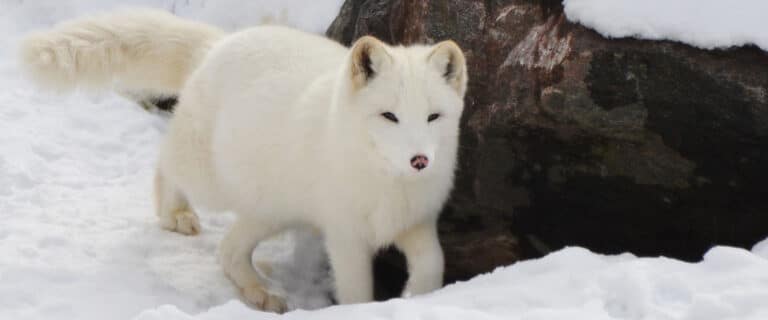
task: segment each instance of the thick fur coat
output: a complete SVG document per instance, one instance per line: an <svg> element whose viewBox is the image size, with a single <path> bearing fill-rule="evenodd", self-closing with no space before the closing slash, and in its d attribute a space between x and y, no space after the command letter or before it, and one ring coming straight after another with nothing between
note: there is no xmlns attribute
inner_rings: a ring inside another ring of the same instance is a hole
<svg viewBox="0 0 768 320"><path fill-rule="evenodd" d="M379 247L394 244L406 254L410 276L403 295L426 293L441 286L444 261L436 230L437 217L452 188L467 75L464 57L458 46L449 40L432 46L391 47L372 37L362 37L349 48L325 38L282 27L257 27L229 34L210 26L185 20L160 11L138 10L85 18L65 23L48 31L29 35L22 45L22 62L35 80L54 89L115 86L124 90L179 96L179 103L170 122L161 153L155 182L157 211L162 227L189 235L201 231L191 204L215 210L232 210L239 216L220 246L221 267L250 303L265 310L282 311L285 307L283 299L266 291L250 256L259 241L294 225L309 225L323 234L334 275L338 302L347 303L372 301L372 256Z"/></svg>

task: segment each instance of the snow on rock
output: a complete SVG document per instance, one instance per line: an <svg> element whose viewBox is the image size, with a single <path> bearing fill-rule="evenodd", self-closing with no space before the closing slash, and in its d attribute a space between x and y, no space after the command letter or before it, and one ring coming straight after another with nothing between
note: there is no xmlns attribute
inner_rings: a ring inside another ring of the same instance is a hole
<svg viewBox="0 0 768 320"><path fill-rule="evenodd" d="M768 20L765 15L768 10L768 0L739 0L735 1L705 0L563 0L565 12L570 21L579 23L595 30L604 36L614 38L630 37L653 40L671 40L681 42L704 49L723 48L753 44L768 52Z"/></svg>
<svg viewBox="0 0 768 320"><path fill-rule="evenodd" d="M655 319L706 320L743 319L747 320L768 319L768 261L743 249L728 247L715 247L708 252L701 263L688 263L666 258L638 258L628 254L613 256L598 255L581 248L567 248L537 260L521 262L509 267L500 268L489 274L479 276L467 282L451 285L431 294L379 303L339 306L313 311L294 311L281 316L249 310L239 302L231 302L195 316L191 316L172 306L164 306L146 311L135 318L136 320L175 319L234 319L240 317L257 320L276 319L456 319L529 319Z"/></svg>

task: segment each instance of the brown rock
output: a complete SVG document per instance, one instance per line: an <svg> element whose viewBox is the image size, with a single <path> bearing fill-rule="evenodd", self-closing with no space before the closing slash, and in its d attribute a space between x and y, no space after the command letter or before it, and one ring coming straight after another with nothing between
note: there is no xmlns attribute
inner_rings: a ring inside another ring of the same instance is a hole
<svg viewBox="0 0 768 320"><path fill-rule="evenodd" d="M714 243L748 247L768 235L768 87L768 54L752 47L707 51L667 41L609 40L584 27L568 22L558 0L433 0L347 1L327 35L348 44L361 35L371 34L393 44L430 43L453 38L466 52L471 81L462 124L460 163L455 192L442 217L440 229L447 260L446 280L464 279L523 258L536 257L567 245L580 245L605 254L629 251L642 255L664 255L696 261Z"/></svg>

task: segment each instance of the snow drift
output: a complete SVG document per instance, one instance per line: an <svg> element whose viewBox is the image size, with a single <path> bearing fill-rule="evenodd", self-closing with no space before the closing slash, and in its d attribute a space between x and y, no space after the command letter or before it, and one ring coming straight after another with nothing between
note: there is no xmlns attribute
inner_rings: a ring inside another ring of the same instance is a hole
<svg viewBox="0 0 768 320"><path fill-rule="evenodd" d="M370 304L339 306L311 312L297 311L280 316L250 311L239 302L231 302L192 317L171 306L163 306L143 313L134 320L147 320L232 319L240 316L255 320L280 319L326 320L337 319L495 319L513 320L520 319L682 319L688 320L765 319L768 315L768 260L742 249L727 247L715 247L707 253L702 262L693 264L665 258L638 258L628 254L613 256L598 255L581 248L566 248L538 260L521 262L511 267L500 268L490 274L479 276L468 282L455 284L429 295Z"/></svg>

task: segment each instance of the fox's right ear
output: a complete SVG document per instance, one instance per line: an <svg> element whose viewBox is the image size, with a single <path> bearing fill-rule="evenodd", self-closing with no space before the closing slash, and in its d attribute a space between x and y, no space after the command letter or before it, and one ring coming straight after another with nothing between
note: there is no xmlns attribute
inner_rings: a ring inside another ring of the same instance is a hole
<svg viewBox="0 0 768 320"><path fill-rule="evenodd" d="M379 40L371 36L365 36L358 39L353 45L351 49L350 60L351 80L354 88L359 89L363 87L379 73L383 70L383 68L392 62L391 56L387 53L386 44Z"/></svg>

